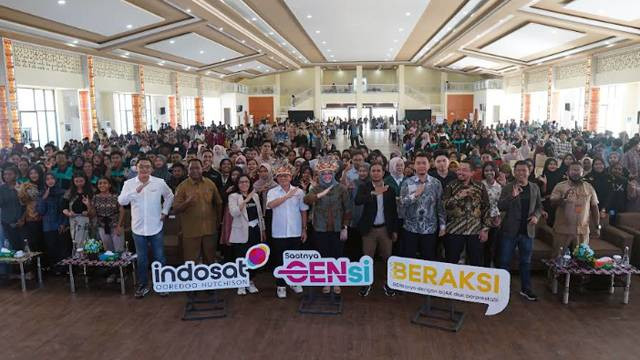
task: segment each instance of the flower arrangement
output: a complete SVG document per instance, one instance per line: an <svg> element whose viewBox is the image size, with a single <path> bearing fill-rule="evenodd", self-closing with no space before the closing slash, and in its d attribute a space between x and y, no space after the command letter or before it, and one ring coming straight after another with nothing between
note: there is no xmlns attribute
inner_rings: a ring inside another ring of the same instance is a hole
<svg viewBox="0 0 640 360"><path fill-rule="evenodd" d="M573 252L573 257L578 261L589 266L593 266L595 259L595 254L588 244L583 243L576 247Z"/></svg>
<svg viewBox="0 0 640 360"><path fill-rule="evenodd" d="M84 248L84 252L88 257L97 259L99 253L102 248L102 244L98 241L94 239L90 239L85 243Z"/></svg>

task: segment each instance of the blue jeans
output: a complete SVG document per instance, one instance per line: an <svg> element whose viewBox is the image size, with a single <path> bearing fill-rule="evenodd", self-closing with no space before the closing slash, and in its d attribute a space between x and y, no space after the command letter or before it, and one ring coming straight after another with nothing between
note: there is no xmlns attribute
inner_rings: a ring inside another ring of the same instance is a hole
<svg viewBox="0 0 640 360"><path fill-rule="evenodd" d="M519 264L522 290L531 290L530 269L533 239L523 234L519 234L513 237L505 236L499 241L499 259L498 264L500 268L509 271L512 257L516 246L518 247L519 253Z"/></svg>
<svg viewBox="0 0 640 360"><path fill-rule="evenodd" d="M149 236L145 236L133 234L137 257L137 267L136 272L138 284L142 286L146 286L148 282L148 272L149 268L148 249L150 244L153 255L153 259L164 265L166 261L164 256L163 239L163 233L161 230L159 233Z"/></svg>

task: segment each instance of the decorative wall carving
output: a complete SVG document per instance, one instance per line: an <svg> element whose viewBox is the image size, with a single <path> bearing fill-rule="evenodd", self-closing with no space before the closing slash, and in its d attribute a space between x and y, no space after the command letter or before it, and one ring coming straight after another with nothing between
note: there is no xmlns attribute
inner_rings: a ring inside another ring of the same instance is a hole
<svg viewBox="0 0 640 360"><path fill-rule="evenodd" d="M585 62L580 62L578 63L555 67L555 77L557 80L561 80L574 78L585 77L585 66L586 66Z"/></svg>
<svg viewBox="0 0 640 360"><path fill-rule="evenodd" d="M544 70L535 72L527 73L527 84L544 83L546 83L547 79L547 71L545 68Z"/></svg>
<svg viewBox="0 0 640 360"><path fill-rule="evenodd" d="M506 87L519 87L521 84L521 80L520 76L516 76L512 77L509 77L505 78Z"/></svg>
<svg viewBox="0 0 640 360"><path fill-rule="evenodd" d="M178 73L178 85L179 87L188 88L192 88L196 89L197 87L196 76L186 74Z"/></svg>
<svg viewBox="0 0 640 360"><path fill-rule="evenodd" d="M67 52L60 50L44 47L18 42L14 42L13 47L13 53L15 65L17 67L30 68L40 70L61 72L74 73L82 73L81 55Z"/></svg>
<svg viewBox="0 0 640 360"><path fill-rule="evenodd" d="M625 52L601 56L596 59L596 72L598 73L618 71L640 68L640 49L634 49L629 51Z"/></svg>
<svg viewBox="0 0 640 360"><path fill-rule="evenodd" d="M171 72L167 70L151 67L146 67L144 73L145 82L162 85L166 85L171 86Z"/></svg>
<svg viewBox="0 0 640 360"><path fill-rule="evenodd" d="M206 78L207 77L203 78L202 79L203 90L216 91L221 91L222 89L222 82L214 79Z"/></svg>
<svg viewBox="0 0 640 360"><path fill-rule="evenodd" d="M95 58L95 71L96 77L100 77L124 80L135 81L135 66L132 64L101 58Z"/></svg>

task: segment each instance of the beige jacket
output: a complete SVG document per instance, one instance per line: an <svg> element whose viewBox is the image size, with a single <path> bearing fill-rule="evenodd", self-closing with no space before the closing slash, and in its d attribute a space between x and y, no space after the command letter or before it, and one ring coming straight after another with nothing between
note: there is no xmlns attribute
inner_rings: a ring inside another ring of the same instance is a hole
<svg viewBox="0 0 640 360"><path fill-rule="evenodd" d="M248 214L245 206L241 211L240 206L243 201L243 195L236 193L229 194L228 200L229 212L232 217L232 222L231 231L229 239L229 243L245 243L248 241L249 227ZM262 209L259 196L254 193L252 198L257 207L258 219L258 225L261 231L265 231L266 227L265 226Z"/></svg>

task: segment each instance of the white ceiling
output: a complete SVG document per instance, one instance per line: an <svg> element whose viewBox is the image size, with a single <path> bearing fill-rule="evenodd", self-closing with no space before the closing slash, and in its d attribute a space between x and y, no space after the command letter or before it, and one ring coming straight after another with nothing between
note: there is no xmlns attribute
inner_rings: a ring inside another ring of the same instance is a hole
<svg viewBox="0 0 640 360"><path fill-rule="evenodd" d="M235 65L227 67L224 69L231 72L237 72L245 70L253 70L257 71L261 73L269 73L275 71L270 67L265 65L257 61L252 61L244 63Z"/></svg>
<svg viewBox="0 0 640 360"><path fill-rule="evenodd" d="M430 0L413 0L379 1L363 0L283 0L328 61L370 61L393 60L429 4Z"/></svg>
<svg viewBox="0 0 640 360"><path fill-rule="evenodd" d="M0 0L0 5L16 10L27 13L60 23L105 36L111 36L160 22L165 19L148 11L122 0L63 0L64 4L60 5L57 0Z"/></svg>
<svg viewBox="0 0 640 360"><path fill-rule="evenodd" d="M189 59L206 65L228 60L242 56L241 54L220 44L195 33L188 33L183 35L147 45L147 48L166 53L178 57Z"/></svg>
<svg viewBox="0 0 640 360"><path fill-rule="evenodd" d="M528 24L482 48L484 52L514 59L523 59L537 53L552 49L585 36L583 33L535 23L528 23Z"/></svg>
<svg viewBox="0 0 640 360"><path fill-rule="evenodd" d="M637 0L575 0L565 6L566 9L599 16L630 22L640 19L640 2Z"/></svg>
<svg viewBox="0 0 640 360"><path fill-rule="evenodd" d="M475 57L467 56L463 58L448 66L449 68L459 70L478 67L486 69L498 69L506 66L506 64L491 61Z"/></svg>

